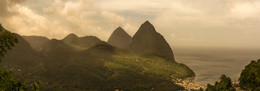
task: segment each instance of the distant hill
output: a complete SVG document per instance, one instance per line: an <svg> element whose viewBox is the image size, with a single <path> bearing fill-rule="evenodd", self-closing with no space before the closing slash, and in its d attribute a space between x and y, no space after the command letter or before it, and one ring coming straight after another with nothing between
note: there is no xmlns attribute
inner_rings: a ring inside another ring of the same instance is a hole
<svg viewBox="0 0 260 91"><path fill-rule="evenodd" d="M111 45L116 47L125 49L131 42L132 41L132 37L124 30L120 27L118 27L111 35L107 42Z"/></svg>
<svg viewBox="0 0 260 91"><path fill-rule="evenodd" d="M63 41L70 46L71 46L76 49L80 50L84 50L89 48L95 45L97 43L102 41L98 38L94 36L91 36L79 37L76 35L72 33L70 34L63 39L61 40Z"/></svg>
<svg viewBox="0 0 260 91"><path fill-rule="evenodd" d="M41 36L22 36L24 39L28 41L33 49L38 51L41 50L40 48L42 45L43 44L48 41L49 41L49 39L45 37Z"/></svg>
<svg viewBox="0 0 260 91"><path fill-rule="evenodd" d="M68 45L61 40L53 39L49 40L49 41L44 43L41 47L41 49L40 53L45 56L53 59L54 58L64 57L64 56L74 53L76 50L72 47Z"/></svg>
<svg viewBox="0 0 260 91"><path fill-rule="evenodd" d="M153 25L148 21L146 21L146 22L142 24L138 31L137 31L133 37L133 41L132 42L128 47L128 51L141 55L146 54L151 54L165 57L170 59L174 61L175 60L171 48L164 38L160 33L156 32L156 31Z"/></svg>
<svg viewBox="0 0 260 91"><path fill-rule="evenodd" d="M9 51L7 53L1 61L0 66L4 68L12 68L16 69L17 72L16 73L19 78L28 79L27 76L29 76L35 72L39 71L44 69L44 65L43 63L44 59L37 53L35 52L27 41L20 36L21 35L16 34L16 35L18 39L18 43Z"/></svg>

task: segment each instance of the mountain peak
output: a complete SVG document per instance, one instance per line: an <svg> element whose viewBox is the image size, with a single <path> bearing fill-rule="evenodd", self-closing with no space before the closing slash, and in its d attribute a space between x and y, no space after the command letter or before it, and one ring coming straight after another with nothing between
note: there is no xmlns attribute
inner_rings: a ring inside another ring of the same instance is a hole
<svg viewBox="0 0 260 91"><path fill-rule="evenodd" d="M118 27L111 35L109 39L108 38L108 43L113 46L115 46L121 48L126 48L131 42L132 38L125 30L120 27Z"/></svg>
<svg viewBox="0 0 260 91"><path fill-rule="evenodd" d="M112 34L117 33L123 34L122 33L129 35L123 28L119 26Z"/></svg>
<svg viewBox="0 0 260 91"><path fill-rule="evenodd" d="M76 35L77 34L71 33L64 38L63 39L63 40L68 41L73 41L79 37Z"/></svg>
<svg viewBox="0 0 260 91"><path fill-rule="evenodd" d="M143 23L139 29L139 31L150 31L155 32L156 31L153 25L148 21L147 21Z"/></svg>
<svg viewBox="0 0 260 91"><path fill-rule="evenodd" d="M162 35L156 31L153 25L148 21L146 21L146 22L142 24L138 31L137 31L133 37L133 39L131 43L128 47L127 50L136 54L142 55L145 54L153 54L168 58L174 61L174 56L170 46L169 45Z"/></svg>
<svg viewBox="0 0 260 91"><path fill-rule="evenodd" d="M154 27L149 21L145 21L142 25L147 26Z"/></svg>
<svg viewBox="0 0 260 91"><path fill-rule="evenodd" d="M148 20L143 23L143 24L147 24L152 25Z"/></svg>
<svg viewBox="0 0 260 91"><path fill-rule="evenodd" d="M124 30L120 25L116 30Z"/></svg>
<svg viewBox="0 0 260 91"><path fill-rule="evenodd" d="M78 36L76 34L72 33L70 33L67 37L77 38Z"/></svg>

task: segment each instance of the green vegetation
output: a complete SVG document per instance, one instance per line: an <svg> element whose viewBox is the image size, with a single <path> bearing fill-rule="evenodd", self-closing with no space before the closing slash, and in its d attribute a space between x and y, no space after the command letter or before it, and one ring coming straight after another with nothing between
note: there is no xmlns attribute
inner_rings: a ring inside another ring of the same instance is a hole
<svg viewBox="0 0 260 91"><path fill-rule="evenodd" d="M40 87L41 82L40 81L36 82L33 82L31 85L21 81L16 80L16 79L13 74L14 72L14 70L12 69L8 70L2 69L0 71L0 91L23 91L28 90L37 91Z"/></svg>
<svg viewBox="0 0 260 91"><path fill-rule="evenodd" d="M134 57L121 56L117 55L107 59L102 59L84 60L85 61L89 61L85 63L81 61L81 65L77 64L71 62L70 64L66 64L54 70L50 70L46 73L42 73L43 75L46 74L46 79L52 79L50 80L45 80L50 83L46 90L59 90L63 89L80 90L113 90L117 89L135 91L147 91L152 89L156 90L165 91L172 91L179 90L184 88L180 86L173 83L173 77L180 77L184 78L193 77L194 73L188 68L187 68L181 64L176 63L172 63L162 58L156 57L154 59L150 58ZM73 61L79 61L78 59ZM93 58L88 58L91 59Z"/></svg>
<svg viewBox="0 0 260 91"><path fill-rule="evenodd" d="M39 90L40 82L34 82L31 86L27 84L24 82L16 80L15 76L13 74L14 70L13 69L9 70L4 69L0 69L0 90L3 91L18 91L31 90L36 91L38 88ZM13 33L6 31L0 24L0 60L7 52L7 51L11 49L18 41L17 37Z"/></svg>
<svg viewBox="0 0 260 91"><path fill-rule="evenodd" d="M237 80L239 80L239 84L238 86L242 89L252 91L260 91L260 59L256 61L255 60L251 61L251 63L247 65L243 71L242 71L239 79ZM206 91L235 91L234 87L232 86L232 82L230 78L225 76L226 75L222 75L220 79L221 80L220 82L216 82L215 85L208 84L207 87Z"/></svg>
<svg viewBox="0 0 260 91"><path fill-rule="evenodd" d="M163 88L166 90L177 90L176 87L177 86L179 90L181 88L172 82L172 79L177 78L181 78L185 79L186 78L193 77L194 75L193 71L190 70L187 66L169 61L166 60L166 59L155 56L146 57L130 56L125 56L119 55L121 56L116 55L118 56L113 56L113 60L107 60L104 64L104 65L109 71L115 73L109 76L109 80L119 81L115 83L120 83L119 87L123 88L128 87L129 89L131 88L135 88L140 86L145 89L150 90L153 88L159 90ZM137 86L130 86L128 85L134 84ZM125 81L127 83L122 83L121 81ZM167 84L168 85L163 85L163 84Z"/></svg>
<svg viewBox="0 0 260 91"><path fill-rule="evenodd" d="M22 82L17 81L14 77L13 74L13 70L2 70L4 69L0 70L0 77L1 75L0 80L0 87L1 91L16 91L27 90L27 89L24 83Z"/></svg>
<svg viewBox="0 0 260 91"><path fill-rule="evenodd" d="M187 65L176 63L177 62L168 61L167 59L157 56L149 55L151 56L141 56L143 57L137 56L125 56L121 55L117 56L118 55L114 56L113 55L113 60L107 61L104 65L110 69L112 70L121 69L130 69L141 74L151 74L159 76L164 78L165 79L171 80L174 78L185 78L194 77L195 75L193 71L189 69Z"/></svg>
<svg viewBox="0 0 260 91"><path fill-rule="evenodd" d="M194 72L185 65L177 63L174 59L172 51L170 47L162 35L156 32L151 24L149 24L145 29L153 29L152 31L146 31L152 36L146 36L139 38L142 39L146 38L149 40L141 41L143 47L139 47L138 41L133 49L143 49L137 54L132 54L126 49L117 48L106 43L93 36L78 37L74 34L71 34L62 40L56 40L54 39L46 41L40 45L35 44L34 48L38 51L33 50L29 43L17 34L16 36L20 43L7 55L6 55L3 63L3 67L10 68L14 68L19 70L15 77L22 79L26 81L41 80L44 87L40 90L53 91L61 91L68 90L77 91L81 90L86 91L86 90L97 91L112 91L116 89L130 91L145 91L149 90L162 91L171 91L182 90L184 88L174 83L173 79L181 78L185 79L186 78L195 77ZM31 89L34 90L40 85L34 82ZM145 53L155 53L156 55L152 54L144 56L137 56ZM156 56L159 54L165 54L167 55ZM147 35L147 33L143 33L143 35ZM26 87L30 85L25 84ZM151 41L150 38L154 38ZM34 43L30 44L34 46ZM169 59L168 56L172 56ZM31 40L32 42L36 40Z"/></svg>
<svg viewBox="0 0 260 91"><path fill-rule="evenodd" d="M95 90L102 91L104 90L109 91L117 89L129 91L147 91L153 89L156 91L174 91L179 90L184 88L176 84L171 80L174 78L187 78L194 77L194 72L185 65L174 62L161 57L151 55L149 56L138 56L132 55L121 49L103 43L95 46L87 50L83 51L55 60L51 61L52 63L46 66L46 70L38 73L39 77L44 83L45 90L62 90L66 89L75 90Z"/></svg>
<svg viewBox="0 0 260 91"><path fill-rule="evenodd" d="M215 85L212 85L208 84L207 87L206 91L235 91L235 89L232 85L232 81L231 81L230 77L226 77L226 75L222 75L220 78L220 82L216 82Z"/></svg>
<svg viewBox="0 0 260 91"><path fill-rule="evenodd" d="M256 61L254 61L254 60L250 62L252 63L248 64L242 72L239 79L239 86L244 89L255 91L259 91L260 89L260 59Z"/></svg>
<svg viewBox="0 0 260 91"><path fill-rule="evenodd" d="M12 33L5 30L1 25L0 23L0 60L7 52L7 51L11 49L11 46L12 48L15 44L15 43L19 42L18 41L16 37L15 34Z"/></svg>

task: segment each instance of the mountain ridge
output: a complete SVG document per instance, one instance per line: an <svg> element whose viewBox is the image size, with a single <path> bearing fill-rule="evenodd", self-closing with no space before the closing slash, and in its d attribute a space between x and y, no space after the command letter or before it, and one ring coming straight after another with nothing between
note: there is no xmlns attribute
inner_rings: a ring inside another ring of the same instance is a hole
<svg viewBox="0 0 260 91"><path fill-rule="evenodd" d="M18 78L25 80L33 80L31 79L27 79L31 77L31 74L33 74L36 72L40 71L44 69L44 65L43 63L45 59L32 48L28 41L26 41L23 37L18 34L14 33L18 41L18 43L16 43L14 47L11 48L1 60L0 66L3 68L8 69L15 68L13 69L17 70L16 75ZM4 28L5 27L0 27L1 28L5 30L3 31L9 31Z"/></svg>
<svg viewBox="0 0 260 91"><path fill-rule="evenodd" d="M84 50L89 48L95 45L96 43L101 42L101 40L95 36L90 36L78 37L76 34L72 33L68 35L61 40L68 45L78 50Z"/></svg>
<svg viewBox="0 0 260 91"><path fill-rule="evenodd" d="M75 52L76 50L72 47L68 45L61 40L53 39L50 40L42 45L40 53L48 57L55 58L61 57Z"/></svg>
<svg viewBox="0 0 260 91"><path fill-rule="evenodd" d="M142 52L134 54L133 50L128 51L128 48L119 48L101 40L94 36L79 37L75 34L70 34L62 40L52 39L41 45L42 50L38 51L33 50L28 42L18 35L20 42L26 44L26 48L22 47L16 46L21 51L9 52L11 53L15 53L19 55L31 56L40 54L40 57L29 59L25 59L21 57L16 57L16 55L6 56L11 59L7 62L18 65L22 64L17 64L17 60L24 63L28 65L22 66L26 69L36 69L37 71L33 72L29 71L25 72L21 71L24 75L28 75L28 72L31 72L29 78L36 80L42 80L44 88L41 89L48 91L52 90L56 91L71 90L89 90L112 91L116 89L131 91L135 91L141 89L152 90L175 91L184 89L184 88L172 82L172 78L174 77L183 79L193 77L195 76L194 72L186 65L170 61L166 57L156 56L164 51L157 51L160 50L164 50L168 49L166 40L164 40L163 36L156 32L150 22L146 22L143 27L139 28L143 30L137 32L133 41L131 36L127 39L131 39L131 43L134 41L133 48ZM148 53L155 53L155 55L142 55ZM14 65L8 65L16 69L20 69ZM31 51L29 55L24 51ZM40 63L35 66L30 65L36 65L32 62ZM121 30L119 26L119 32L126 32ZM149 50L148 52L144 50Z"/></svg>
<svg viewBox="0 0 260 91"><path fill-rule="evenodd" d="M41 50L41 46L46 42L50 40L46 37L40 36L21 36L27 41L28 41L32 48L37 51Z"/></svg>

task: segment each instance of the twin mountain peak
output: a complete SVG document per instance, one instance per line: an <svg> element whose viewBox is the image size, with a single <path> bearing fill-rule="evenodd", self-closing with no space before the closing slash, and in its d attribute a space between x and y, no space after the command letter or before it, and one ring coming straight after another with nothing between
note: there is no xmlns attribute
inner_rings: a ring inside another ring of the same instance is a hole
<svg viewBox="0 0 260 91"><path fill-rule="evenodd" d="M126 49L130 52L140 55L147 54L151 54L168 58L171 60L174 60L174 56L171 48L162 35L156 31L153 25L148 21L144 22L132 38L125 30L120 27L119 27L113 32L108 41L109 44L120 48Z"/></svg>
<svg viewBox="0 0 260 91"><path fill-rule="evenodd" d="M138 30L134 35L132 38L122 27L118 27L111 35L107 42L109 44L118 48L125 49L130 52L139 55L155 55L167 58L174 61L174 55L171 48L167 42L161 34L157 32L152 24L148 21L146 21L146 22L142 24ZM60 43L65 42L62 44L66 44L74 48L79 50L83 50L88 49L94 46L98 43L102 42L103 41L94 36L91 36L79 37L75 34L71 33L63 39L58 41L62 42ZM56 41L53 41L55 40L47 42L44 44L53 45L52 47L56 46L60 47L64 47L64 46L58 46L58 45L51 43ZM28 41L31 43L34 43L32 42ZM67 48L67 46L65 46L65 48ZM59 48L55 48L53 49L57 49ZM37 48L38 46L34 47ZM50 49L45 49L48 50Z"/></svg>

